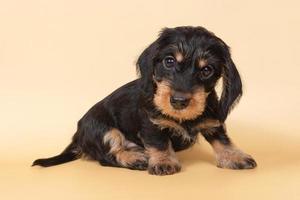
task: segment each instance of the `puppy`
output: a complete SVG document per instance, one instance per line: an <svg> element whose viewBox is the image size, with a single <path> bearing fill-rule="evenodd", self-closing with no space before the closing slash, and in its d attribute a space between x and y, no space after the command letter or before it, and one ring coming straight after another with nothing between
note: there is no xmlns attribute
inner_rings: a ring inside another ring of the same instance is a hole
<svg viewBox="0 0 300 200"><path fill-rule="evenodd" d="M189 148L196 142L199 132L210 143L216 155L217 166L221 168L240 169L250 169L256 167L256 162L251 156L243 152L233 145L226 133L225 122L228 114L242 95L242 85L240 77L235 65L232 60L228 46L211 32L202 27L178 27L163 29L158 39L145 49L138 59L137 64L137 69L141 77L121 87L92 107L78 122L78 128L69 146L59 155L49 158L35 160L33 164L47 167L60 164L78 159L83 156L97 161L104 166L122 167L137 170L148 170L149 174L160 175L169 175L180 171L181 166L174 152ZM220 98L218 98L215 88L217 82L222 76L223 88Z"/></svg>

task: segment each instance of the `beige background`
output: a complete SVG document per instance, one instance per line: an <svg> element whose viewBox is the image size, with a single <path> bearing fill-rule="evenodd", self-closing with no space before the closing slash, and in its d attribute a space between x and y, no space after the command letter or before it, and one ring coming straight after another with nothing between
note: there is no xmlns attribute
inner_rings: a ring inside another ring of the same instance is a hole
<svg viewBox="0 0 300 200"><path fill-rule="evenodd" d="M115 1L35 0L0 0L0 153L0 199L196 199L300 199L300 139L299 135L300 103L299 87L300 45L300 26L299 1L252 0L248 1L195 0L175 1L163 0L141 1ZM151 176L144 172L139 172L122 169L100 167L96 162L81 160L47 169L29 167L33 159L57 154L67 145L75 130L77 120L94 104L118 87L135 78L135 61L143 49L156 38L159 30L164 27L172 27L181 25L201 25L214 32L231 46L233 57L242 75L244 86L244 95L240 103L227 120L229 134L240 147L255 157L258 163L258 168L254 170L239 171L223 170L215 167L212 151L208 144L201 139L198 144L191 149L178 154L184 170L177 175L162 177Z"/></svg>

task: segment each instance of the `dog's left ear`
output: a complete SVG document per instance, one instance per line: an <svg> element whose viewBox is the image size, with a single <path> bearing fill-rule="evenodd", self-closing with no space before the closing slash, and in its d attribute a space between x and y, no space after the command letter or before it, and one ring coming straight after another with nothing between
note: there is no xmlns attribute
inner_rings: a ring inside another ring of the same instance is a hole
<svg viewBox="0 0 300 200"><path fill-rule="evenodd" d="M154 88L153 84L154 64L154 59L156 54L158 50L158 45L156 41L150 45L150 46L145 49L139 57L137 61L137 72L139 73L140 77L140 82L141 88L145 94L153 94L153 90Z"/></svg>
<svg viewBox="0 0 300 200"><path fill-rule="evenodd" d="M233 61L232 60L230 53L229 48L224 42L225 48L225 66L224 66L222 75L223 81L223 88L219 104L219 111L220 119L223 123L226 120L227 116L233 107L237 104L239 100L242 95L242 84L240 76L238 71Z"/></svg>

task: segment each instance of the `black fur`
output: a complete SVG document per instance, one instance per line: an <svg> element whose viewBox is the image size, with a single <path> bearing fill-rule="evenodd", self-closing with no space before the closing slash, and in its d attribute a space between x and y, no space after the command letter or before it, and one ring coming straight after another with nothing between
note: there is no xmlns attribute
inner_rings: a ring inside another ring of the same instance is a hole
<svg viewBox="0 0 300 200"><path fill-rule="evenodd" d="M176 151L185 149L191 146L195 142L197 135L200 130L194 129L196 125L208 119L215 119L224 122L229 112L233 107L235 103L242 93L242 83L238 72L231 58L228 46L219 38L202 27L179 27L163 29L160 37L145 50L138 59L137 64L137 68L140 74L140 78L129 83L118 89L91 108L82 118L78 123L78 128L69 147L61 154L52 158L36 160L33 164L46 167L74 160L81 157L82 155L98 161L101 165L110 166L123 167L117 162L116 157L109 154L110 147L102 142L105 134L114 128L118 129L124 135L127 140L136 143L140 148L151 147L161 151L168 149L168 141L171 141L173 147ZM163 114L152 101L157 90L157 83L166 80L170 83L172 90L184 93L189 93L193 92L195 88L203 87L208 94L204 111L200 114L189 120L180 120L173 116ZM174 130L168 129L162 129L151 122L150 118L161 118L170 120L182 126L188 133L191 138L190 142L183 140L181 136L177 136L173 134ZM226 145L230 143L224 128L216 128L212 128L213 134L209 135L204 133L205 138L210 142L213 140L220 140ZM175 51L183 54L184 58L182 62L178 63L171 69L166 69L163 63L166 56L174 56ZM212 67L214 71L212 76L207 79L203 79L198 64L200 58L206 59L208 65ZM217 82L223 76L223 91L219 102L219 100L214 88ZM218 133L219 129L222 129L220 136Z"/></svg>
<svg viewBox="0 0 300 200"><path fill-rule="evenodd" d="M77 147L73 141L61 154L50 158L44 159L38 159L33 162L32 166L39 165L45 167L62 164L68 162L78 159L81 155L81 153L77 151L76 152Z"/></svg>

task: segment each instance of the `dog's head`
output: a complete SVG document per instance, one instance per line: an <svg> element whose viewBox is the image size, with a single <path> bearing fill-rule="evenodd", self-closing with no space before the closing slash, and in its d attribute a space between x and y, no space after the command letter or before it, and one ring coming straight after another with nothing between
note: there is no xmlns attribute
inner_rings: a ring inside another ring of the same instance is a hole
<svg viewBox="0 0 300 200"><path fill-rule="evenodd" d="M242 94L242 83L238 72L231 58L229 47L219 38L212 33L201 27L178 27L176 28L164 28L158 39L149 46L140 56L137 62L137 66L141 76L141 84L143 91L147 94L151 94L154 104L162 113L177 119L181 121L194 119L202 114L205 108L206 103L206 99L210 92L213 91L218 80L223 77L223 88L219 103L218 114L221 121L225 120L229 112Z"/></svg>

